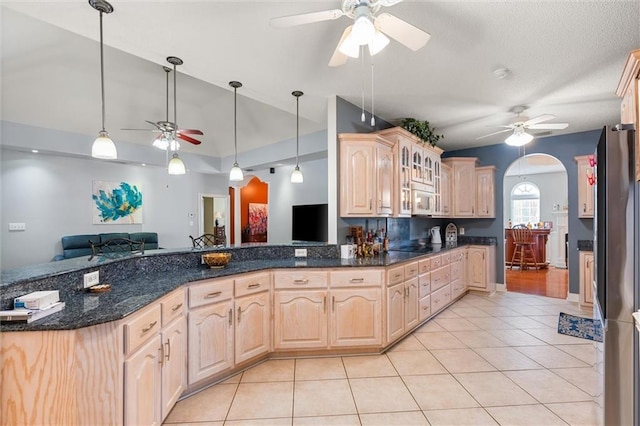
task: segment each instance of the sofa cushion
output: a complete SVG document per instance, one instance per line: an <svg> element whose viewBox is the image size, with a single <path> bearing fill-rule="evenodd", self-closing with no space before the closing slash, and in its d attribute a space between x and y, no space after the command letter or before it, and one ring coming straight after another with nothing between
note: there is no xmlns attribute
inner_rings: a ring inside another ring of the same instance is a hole
<svg viewBox="0 0 640 426"><path fill-rule="evenodd" d="M102 233L100 234L99 235L100 239L99 243L104 243L112 239L116 238L129 239L129 233Z"/></svg>
<svg viewBox="0 0 640 426"><path fill-rule="evenodd" d="M99 235L93 234L85 234L83 235L79 235L65 236L61 239L63 251L63 256L65 259L91 255L91 248L90 241L96 244L100 242L100 238Z"/></svg>
<svg viewBox="0 0 640 426"><path fill-rule="evenodd" d="M144 246L145 250L158 249L158 234L154 232L139 232L137 233L130 233L129 239L135 241L140 241L144 240Z"/></svg>

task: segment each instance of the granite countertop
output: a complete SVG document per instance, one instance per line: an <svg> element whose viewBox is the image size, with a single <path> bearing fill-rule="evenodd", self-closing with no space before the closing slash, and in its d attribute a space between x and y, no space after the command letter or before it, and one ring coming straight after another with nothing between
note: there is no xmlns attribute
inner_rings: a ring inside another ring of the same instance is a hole
<svg viewBox="0 0 640 426"><path fill-rule="evenodd" d="M46 267L38 265L32 268L39 281L30 281L26 278L27 272L8 274L18 279L11 288L3 279L4 292L2 309L9 309L8 305L13 297L41 289L59 289L61 298L66 304L64 310L31 323L1 323L0 331L70 330L122 319L185 284L210 279L269 269L294 268L384 267L443 252L466 245L433 247L410 251L391 251L383 255L368 258L342 259L336 256L336 245L331 248L331 257L323 257L324 251L317 257L295 258L291 255L270 259L262 252L250 254L260 249L242 252L226 249L233 252L235 258L223 269L210 269L198 263L202 251L174 252L162 251L162 257L152 254L130 259L93 260L89 262L84 258L52 263L48 276ZM87 272L87 268L95 270L99 266L104 266L111 269L100 269L101 283L111 284L111 290L104 293L90 293L82 288L81 274ZM278 250L273 247L268 247L270 254Z"/></svg>
<svg viewBox="0 0 640 426"><path fill-rule="evenodd" d="M578 240L577 243L577 250L580 251L593 251L593 240Z"/></svg>

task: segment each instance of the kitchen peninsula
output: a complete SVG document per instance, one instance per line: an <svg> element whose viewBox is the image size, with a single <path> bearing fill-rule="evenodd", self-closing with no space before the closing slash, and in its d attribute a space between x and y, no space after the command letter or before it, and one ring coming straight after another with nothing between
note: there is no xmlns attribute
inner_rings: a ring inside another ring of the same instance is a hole
<svg viewBox="0 0 640 426"><path fill-rule="evenodd" d="M2 424L160 424L180 396L194 392L269 357L382 352L471 289L488 293L495 291L495 238L461 240L457 246L426 252L392 252L383 256L361 259L339 259L337 246L308 246L308 258L294 258L294 246L260 246L229 249L234 255L226 269L212 270L200 265L201 250L162 251L119 259L72 260L2 273L2 309L17 295L40 289L59 289L66 310L31 324L3 324L2 355ZM82 274L100 269L101 281L111 283L111 291L97 295L86 293L82 288Z"/></svg>
<svg viewBox="0 0 640 426"><path fill-rule="evenodd" d="M524 262L523 266L538 269L538 268L543 269L548 267L546 248L547 240L551 230L542 228L538 229L531 229L533 245L532 246L536 261L535 263L528 261ZM507 228L505 231L506 240L505 245L506 250L505 261L506 266L514 266L519 267L519 262L512 262L515 249L513 234L511 229Z"/></svg>

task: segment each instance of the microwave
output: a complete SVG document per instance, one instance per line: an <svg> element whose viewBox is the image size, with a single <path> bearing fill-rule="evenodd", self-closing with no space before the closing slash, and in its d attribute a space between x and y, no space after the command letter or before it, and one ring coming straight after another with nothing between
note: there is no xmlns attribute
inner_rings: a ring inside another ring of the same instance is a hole
<svg viewBox="0 0 640 426"><path fill-rule="evenodd" d="M411 187L412 215L431 215L435 214L435 191L433 186L416 183L412 183Z"/></svg>

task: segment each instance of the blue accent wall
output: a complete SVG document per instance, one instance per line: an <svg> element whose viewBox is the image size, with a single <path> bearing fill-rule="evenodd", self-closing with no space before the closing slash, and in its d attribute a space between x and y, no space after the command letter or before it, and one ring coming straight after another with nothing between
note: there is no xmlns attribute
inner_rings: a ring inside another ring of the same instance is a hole
<svg viewBox="0 0 640 426"><path fill-rule="evenodd" d="M578 178L577 165L574 160L575 156L593 154L602 130L593 130L585 132L535 139L526 146L526 154L542 153L554 156L562 163L567 171L568 191L568 206L569 248L568 257L570 282L569 287L571 293L579 293L579 263L577 248L577 240L593 240L593 219L578 219ZM477 157L479 161L479 166L490 165L496 166L495 187L496 219L453 219L458 227L464 226L466 235L475 236L494 236L498 238L497 254L497 283L504 283L504 227L505 219L503 215L503 187L504 175L507 169L518 157L523 155L523 149L501 143L496 145L445 152L441 157Z"/></svg>

